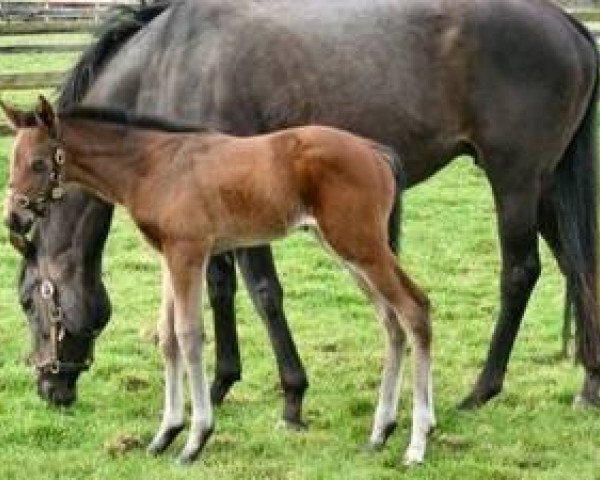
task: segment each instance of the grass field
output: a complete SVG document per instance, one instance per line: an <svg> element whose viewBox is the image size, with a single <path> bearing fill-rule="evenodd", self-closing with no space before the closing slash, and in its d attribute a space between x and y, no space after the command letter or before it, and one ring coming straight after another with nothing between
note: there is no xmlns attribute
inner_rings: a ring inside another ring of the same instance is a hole
<svg viewBox="0 0 600 480"><path fill-rule="evenodd" d="M429 294L433 304L435 401L439 424L430 441L425 466L408 470L401 466L400 457L408 442L410 405L410 369L406 367L398 429L384 451L369 455L359 450L368 437L375 404L384 343L371 309L351 280L318 246L309 234L298 234L273 246L285 294L286 311L311 382L304 409L310 429L303 433L288 432L279 425L282 402L275 366L265 331L240 284L236 306L244 368L243 381L235 386L224 405L216 411L216 431L198 463L188 468L175 467L172 461L182 446L185 435L161 458L149 458L141 447L119 449L120 440L126 436L147 443L158 424L162 401L162 366L157 350L144 333L153 327L158 306L159 277L157 257L142 241L122 210L117 212L106 251L104 277L114 305L113 318L98 342L95 366L79 381L79 401L71 410L50 409L35 395L32 374L22 361L29 349L28 330L16 301L15 288L19 259L7 243L5 230L0 233L0 479L270 479L534 479L600 479L600 412L572 410L571 400L581 384L582 372L569 361L559 360L562 296L562 281L547 249L543 247L543 275L534 293L510 365L504 393L477 412L457 412L455 405L472 385L484 359L498 304L497 292L499 264L493 203L483 175L467 160L459 160L430 181L406 193L402 264ZM0 138L0 193L4 193L9 138ZM204 306L209 345L206 357L210 370L213 363L211 313Z"/></svg>

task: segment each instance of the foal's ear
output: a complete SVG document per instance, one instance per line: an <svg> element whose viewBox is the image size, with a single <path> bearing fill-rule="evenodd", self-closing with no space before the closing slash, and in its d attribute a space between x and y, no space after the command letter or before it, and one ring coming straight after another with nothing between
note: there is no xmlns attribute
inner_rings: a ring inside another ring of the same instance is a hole
<svg viewBox="0 0 600 480"><path fill-rule="evenodd" d="M23 128L32 127L36 125L35 117L32 112L25 112L20 110L16 107L9 105L0 100L0 107L7 119L9 127L14 131L18 130L19 128Z"/></svg>
<svg viewBox="0 0 600 480"><path fill-rule="evenodd" d="M38 125L47 129L52 138L58 138L58 119L54 111L52 106L44 96L40 94L34 114Z"/></svg>

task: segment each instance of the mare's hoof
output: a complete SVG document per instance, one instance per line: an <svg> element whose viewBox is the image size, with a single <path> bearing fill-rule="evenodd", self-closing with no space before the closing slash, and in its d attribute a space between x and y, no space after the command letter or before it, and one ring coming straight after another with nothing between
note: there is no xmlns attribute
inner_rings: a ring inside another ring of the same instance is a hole
<svg viewBox="0 0 600 480"><path fill-rule="evenodd" d="M484 400L472 394L470 394L461 401L456 407L460 410L472 410L480 408L485 402Z"/></svg>
<svg viewBox="0 0 600 480"><path fill-rule="evenodd" d="M500 393L501 389L500 387L482 391L476 389L471 392L465 399L456 406L460 410L472 410L477 409L481 407L491 399Z"/></svg>
<svg viewBox="0 0 600 480"><path fill-rule="evenodd" d="M283 429L295 432L303 432L308 430L308 426L305 422L300 419L291 419L281 418L276 424L276 429Z"/></svg>
<svg viewBox="0 0 600 480"><path fill-rule="evenodd" d="M597 395L593 396L587 396L582 394L578 394L573 401L573 409L593 409L600 408L600 399Z"/></svg>
<svg viewBox="0 0 600 480"><path fill-rule="evenodd" d="M165 451L184 428L183 424L171 427L157 433L153 440L147 448L147 453L153 456L157 456Z"/></svg>
<svg viewBox="0 0 600 480"><path fill-rule="evenodd" d="M222 404L226 396L234 383L239 380L239 376L236 376L234 380L233 376L232 379L219 378L215 378L211 386L210 393L211 402L213 406L218 406Z"/></svg>

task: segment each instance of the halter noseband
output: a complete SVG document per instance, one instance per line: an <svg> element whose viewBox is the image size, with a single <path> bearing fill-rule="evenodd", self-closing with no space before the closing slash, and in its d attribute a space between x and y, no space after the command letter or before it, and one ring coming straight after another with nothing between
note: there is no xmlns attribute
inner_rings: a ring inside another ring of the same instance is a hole
<svg viewBox="0 0 600 480"><path fill-rule="evenodd" d="M30 210L37 216L43 216L47 203L61 199L64 195L63 180L63 168L66 156L63 148L58 146L54 153L52 161L52 169L50 173L50 180L45 190L40 194L33 198L25 194L9 192L10 197L16 202L19 207Z"/></svg>
<svg viewBox="0 0 600 480"><path fill-rule="evenodd" d="M47 372L53 374L72 372L78 372L86 370L92 365L94 357L94 341L97 335L95 330L90 337L85 337L91 339L91 344L86 357L82 362L65 362L60 360L59 353L61 341L64 339L67 330L64 324L64 314L56 299L56 290L54 284L46 278L42 280L40 287L40 293L43 303L44 316L49 319L50 325L50 335L51 349L49 358L40 363L36 363L35 367L41 372Z"/></svg>

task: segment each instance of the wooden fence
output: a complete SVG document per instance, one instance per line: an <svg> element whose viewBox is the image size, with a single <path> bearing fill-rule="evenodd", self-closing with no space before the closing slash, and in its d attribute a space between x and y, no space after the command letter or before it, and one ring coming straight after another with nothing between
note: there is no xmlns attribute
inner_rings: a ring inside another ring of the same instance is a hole
<svg viewBox="0 0 600 480"><path fill-rule="evenodd" d="M0 36L5 35L17 36L25 34L92 32L106 17L115 6L144 4L146 0L0 0ZM48 71L33 73L0 73L0 92L11 90L31 90L58 87L66 72ZM56 44L32 43L0 46L0 54L39 53L72 52L81 51L88 45L80 43ZM582 21L586 22L596 36L600 36L600 8L590 7L573 7L568 10ZM9 133L8 128L0 118L0 135Z"/></svg>
<svg viewBox="0 0 600 480"><path fill-rule="evenodd" d="M115 7L127 5L132 6L138 5L145 0L0 0L0 36L14 36L18 39L21 35L34 35L39 34L43 41L23 42L17 40L8 45L0 45L0 55L31 53L81 52L88 44L80 41L75 43L44 43L41 35L51 33L77 33L94 31L111 12ZM66 73L61 71L41 71L33 73L0 73L0 92L16 90L33 90L58 87ZM7 125L0 118L0 135L10 133Z"/></svg>

